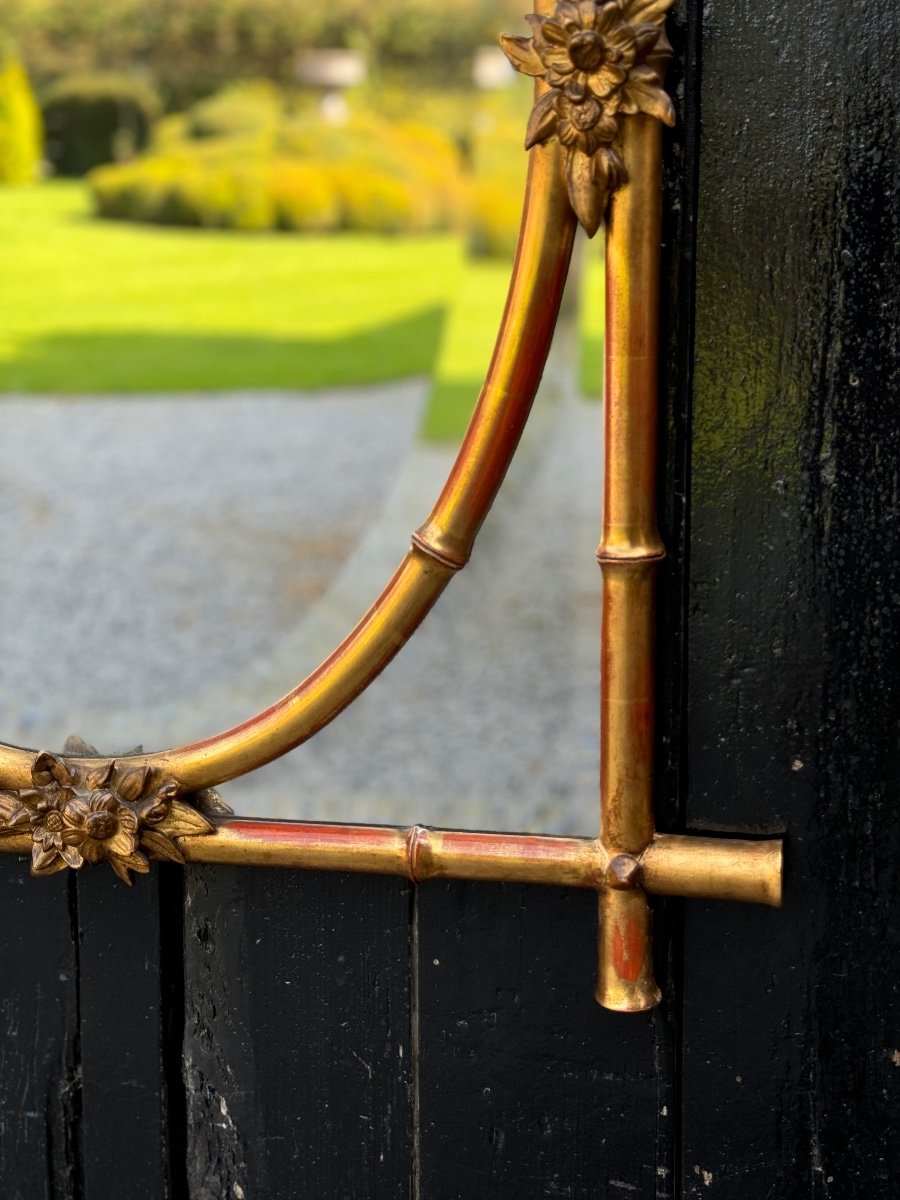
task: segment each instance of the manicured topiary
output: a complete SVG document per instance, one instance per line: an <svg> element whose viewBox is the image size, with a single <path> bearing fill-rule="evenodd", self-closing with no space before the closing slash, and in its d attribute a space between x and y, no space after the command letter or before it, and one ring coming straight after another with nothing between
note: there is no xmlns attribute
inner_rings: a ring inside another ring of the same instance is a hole
<svg viewBox="0 0 900 1200"><path fill-rule="evenodd" d="M93 168L104 163L128 161L148 144L153 123L160 113L160 102L153 90L141 81L127 76L110 74L68 76L58 81L47 94L43 107L46 130L46 156L57 174L73 176L83 175Z"/></svg>
<svg viewBox="0 0 900 1200"><path fill-rule="evenodd" d="M27 183L37 177L42 151L42 130L40 114L24 68L15 56L0 49L0 183Z"/></svg>

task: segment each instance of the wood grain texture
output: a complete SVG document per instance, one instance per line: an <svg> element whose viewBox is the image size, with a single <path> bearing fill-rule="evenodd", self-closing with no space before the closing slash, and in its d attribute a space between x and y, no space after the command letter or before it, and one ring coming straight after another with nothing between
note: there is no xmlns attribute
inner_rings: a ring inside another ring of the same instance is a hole
<svg viewBox="0 0 900 1200"><path fill-rule="evenodd" d="M705 7L702 53L700 185L690 518L687 812L691 828L788 829L788 869L783 913L695 903L686 907L683 1113L685 1197L892 1199L900 1187L900 1023L897 808L900 638L900 406L897 393L898 257L898 24L891 0L856 6L841 0L800 0L793 5L717 0Z"/></svg>
<svg viewBox="0 0 900 1200"><path fill-rule="evenodd" d="M325 1197L348 1200L407 1200L412 1169L410 1068L410 884L400 879L264 869L188 867L185 921L186 1003L184 1062L188 1110L187 1172L191 1200L238 1200Z"/></svg>
<svg viewBox="0 0 900 1200"><path fill-rule="evenodd" d="M58 875L45 879L30 879L27 861L9 853L0 855L0 1064L0 1194L7 1200L68 1200L75 1195L77 1180L77 1150L75 1124L80 1101L76 975L76 953L68 878Z"/></svg>
<svg viewBox="0 0 900 1200"><path fill-rule="evenodd" d="M659 1065L668 1059L670 1035L664 1012L622 1015L602 1010L595 1001L597 899L588 893L510 885L435 882L419 889L417 897L418 1191L423 1200L520 1199L526 1195L585 1200L601 1197L667 1197L672 1195L667 1080Z"/></svg>
<svg viewBox="0 0 900 1200"><path fill-rule="evenodd" d="M163 928L161 893L168 887L181 888L180 870L156 867L149 876L138 876L130 889L104 864L86 868L75 877L80 950L79 957L80 1040L83 1093L80 1127L82 1191L80 1200L128 1200L164 1200L171 1195L169 1172L169 1120L166 1069L166 1038L167 1022L162 939L178 939L178 926Z"/></svg>

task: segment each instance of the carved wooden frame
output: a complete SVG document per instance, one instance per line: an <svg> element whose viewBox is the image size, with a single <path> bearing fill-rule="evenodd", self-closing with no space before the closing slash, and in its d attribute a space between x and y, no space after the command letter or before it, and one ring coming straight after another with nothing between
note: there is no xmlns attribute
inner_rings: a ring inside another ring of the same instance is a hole
<svg viewBox="0 0 900 1200"><path fill-rule="evenodd" d="M106 759L84 743L69 743L61 756L0 744L0 849L30 854L33 874L47 874L105 859L124 880L148 869L148 858L400 874L417 882L436 877L533 882L596 889L600 906L598 1002L612 1009L640 1012L660 1000L652 969L650 893L781 904L782 842L657 834L653 814L655 568L665 553L656 524L661 127L675 118L661 83L670 51L662 23L673 0L541 0L530 18L534 37L501 39L513 66L536 79L535 103L526 138L530 159L521 229L509 292L491 364L467 433L439 498L383 592L347 637L312 674L272 707L219 736L171 750ZM211 789L291 751L330 722L378 675L420 624L452 577L468 561L474 541L513 457L538 386L554 331L578 220L593 235L607 218L607 306L603 523L598 557L602 570L601 649L600 836L595 839L253 820L232 818Z"/></svg>

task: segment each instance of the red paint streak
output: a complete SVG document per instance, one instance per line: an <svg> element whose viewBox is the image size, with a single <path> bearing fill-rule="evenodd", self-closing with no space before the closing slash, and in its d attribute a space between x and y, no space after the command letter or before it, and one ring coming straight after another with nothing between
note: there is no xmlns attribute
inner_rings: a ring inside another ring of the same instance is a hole
<svg viewBox="0 0 900 1200"><path fill-rule="evenodd" d="M441 834L445 851L478 855L559 861L561 850L576 856L583 850L584 840L535 835L515 835L461 831L436 831L420 826L406 828L230 818L219 826L234 835L270 842L284 842L299 846L315 844L369 847L394 846L400 838L408 844L413 832L420 838L436 832Z"/></svg>
<svg viewBox="0 0 900 1200"><path fill-rule="evenodd" d="M396 852L404 849L414 877L421 852L430 848L432 834L442 838L442 856L458 855L472 860L564 863L578 861L592 844L588 840L535 835L522 835L468 831L440 831L418 826L408 828L232 818L220 823L219 828L237 840L289 847L298 850L356 849L361 852Z"/></svg>
<svg viewBox="0 0 900 1200"><path fill-rule="evenodd" d="M632 918L626 917L623 925L617 922L613 931L613 960L617 975L621 978L633 982L640 976L644 963L644 952L645 948L642 923Z"/></svg>
<svg viewBox="0 0 900 1200"><path fill-rule="evenodd" d="M537 835L523 835L461 831L442 832L443 851L476 856L559 861L563 849L576 857L584 849L580 840Z"/></svg>
<svg viewBox="0 0 900 1200"><path fill-rule="evenodd" d="M259 841L285 843L298 847L309 846L356 846L372 848L396 845L398 829L332 824L320 824L272 821L237 820L231 819L222 825L229 833Z"/></svg>

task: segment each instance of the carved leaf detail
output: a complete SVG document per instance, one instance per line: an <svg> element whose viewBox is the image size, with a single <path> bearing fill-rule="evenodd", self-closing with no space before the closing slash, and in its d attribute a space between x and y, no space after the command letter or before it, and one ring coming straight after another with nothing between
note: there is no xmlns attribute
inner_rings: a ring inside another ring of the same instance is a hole
<svg viewBox="0 0 900 1200"><path fill-rule="evenodd" d="M59 850L59 853L68 866L78 870L83 864L84 860L79 850L73 845L69 845L64 842L62 846Z"/></svg>
<svg viewBox="0 0 900 1200"><path fill-rule="evenodd" d="M542 61L534 47L532 39L517 36L501 35L500 42L505 54L512 64L519 72L531 76L542 76L545 69Z"/></svg>
<svg viewBox="0 0 900 1200"><path fill-rule="evenodd" d="M145 854L183 864L185 860L174 838L215 833L214 827L201 811L178 798L183 790L177 780L162 778L154 767L99 758L85 742L69 740L68 746L81 758L97 757L97 762L87 764L42 751L36 755L32 767L33 787L0 791L0 837L27 836L31 839L31 874L44 877L69 868L79 869L86 863L108 862L115 874L130 885L132 872L147 873L151 867ZM213 816L232 812L211 788L196 799Z"/></svg>
<svg viewBox="0 0 900 1200"><path fill-rule="evenodd" d="M608 192L606 186L598 186L596 167L603 162L599 155L597 160L577 148L570 151L567 157L567 178L570 201L577 216L589 236L593 236L599 228L608 200ZM603 171L603 183L605 183L605 171Z"/></svg>
<svg viewBox="0 0 900 1200"><path fill-rule="evenodd" d="M40 752L35 759L32 769L32 779L36 787L49 786L54 782L64 785L71 785L74 777L68 766L58 757L48 752Z"/></svg>
<svg viewBox="0 0 900 1200"><path fill-rule="evenodd" d="M179 801L174 801L168 816L161 822L159 829L170 837L208 834L214 832L214 828L206 818L194 809Z"/></svg>
<svg viewBox="0 0 900 1200"><path fill-rule="evenodd" d="M17 792L0 792L0 836L12 834L17 834L22 831L18 826L27 823L30 815L27 809L23 808L21 800Z"/></svg>
<svg viewBox="0 0 900 1200"><path fill-rule="evenodd" d="M185 862L184 858L174 841L158 830L145 830L141 838L141 846L154 856L181 864Z"/></svg>
<svg viewBox="0 0 900 1200"><path fill-rule="evenodd" d="M550 89L536 99L526 128L526 150L555 136L566 149L566 174L570 204L582 225L592 237L600 225L611 194L628 180L619 145L622 119L641 112L672 126L675 120L674 105L661 86L671 49L662 26L673 0L559 0L552 15L529 14L526 19L532 27L533 38L501 36L501 46L514 67L522 73L543 79Z"/></svg>
<svg viewBox="0 0 900 1200"><path fill-rule="evenodd" d="M90 770L85 777L85 787L89 790L95 790L104 787L108 784L113 772L114 762L109 762Z"/></svg>
<svg viewBox="0 0 900 1200"><path fill-rule="evenodd" d="M136 801L144 792L150 772L146 765L126 772L119 777L116 786L116 792L121 799L130 802Z"/></svg>
<svg viewBox="0 0 900 1200"><path fill-rule="evenodd" d="M67 869L68 865L63 858L54 855L47 861L46 865L39 867L32 865L31 874L37 877L45 877L62 871Z"/></svg>
<svg viewBox="0 0 900 1200"><path fill-rule="evenodd" d="M556 131L558 118L555 105L560 93L555 89L542 96L533 107L526 130L525 145L526 150L545 140Z"/></svg>
<svg viewBox="0 0 900 1200"><path fill-rule="evenodd" d="M624 20L631 26L646 22L659 24L673 5L674 0L624 0L622 7Z"/></svg>
<svg viewBox="0 0 900 1200"><path fill-rule="evenodd" d="M642 112L660 119L665 125L672 126L675 122L675 111L670 97L659 85L656 73L648 67L634 69L622 90L623 96L621 111L627 113Z"/></svg>
<svg viewBox="0 0 900 1200"><path fill-rule="evenodd" d="M32 871L36 874L43 872L59 858L55 849L45 849L41 843L34 841L32 848Z"/></svg>
<svg viewBox="0 0 900 1200"><path fill-rule="evenodd" d="M110 855L109 860L110 864L115 873L128 885L132 887L132 881L128 869L143 873L149 872L149 863L140 853L135 852L127 856Z"/></svg>

